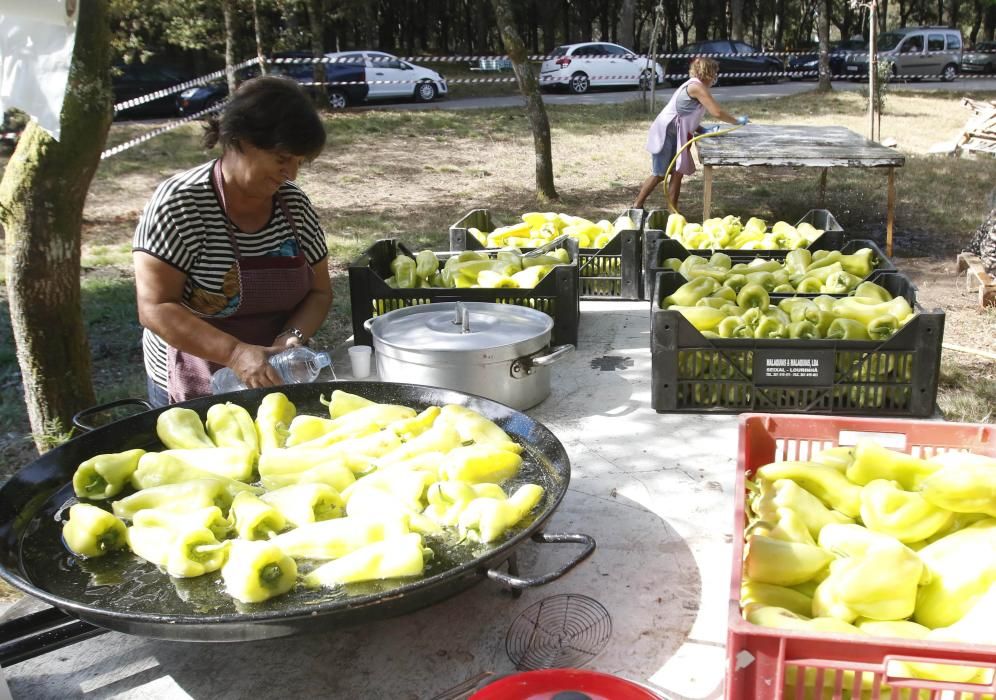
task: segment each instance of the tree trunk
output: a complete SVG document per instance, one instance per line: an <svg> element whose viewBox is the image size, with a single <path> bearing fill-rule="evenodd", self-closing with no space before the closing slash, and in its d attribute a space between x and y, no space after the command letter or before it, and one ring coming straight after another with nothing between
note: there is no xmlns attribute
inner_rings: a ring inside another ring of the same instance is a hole
<svg viewBox="0 0 996 700"><path fill-rule="evenodd" d="M782 51L784 48L784 34L786 22L786 7L787 3L783 0L775 0L774 7L774 47L776 51Z"/></svg>
<svg viewBox="0 0 996 700"><path fill-rule="evenodd" d="M258 0L252 0L252 11L256 48L261 74L265 75L268 72L265 60L265 54L263 48L262 31L258 8Z"/></svg>
<svg viewBox="0 0 996 700"><path fill-rule="evenodd" d="M306 8L309 21L311 53L316 60L324 57L324 17L321 0L306 0ZM314 94L316 105L324 109L329 103L326 84L327 76L325 63L314 61L313 66L313 80L316 84Z"/></svg>
<svg viewBox="0 0 996 700"><path fill-rule="evenodd" d="M511 0L491 0L500 34L507 54L510 59L521 91L527 102L526 108L534 137L536 186L538 197L543 200L553 200L558 199L554 184L550 127L540 92L540 87L533 68L529 62L525 47L517 31L511 6Z"/></svg>
<svg viewBox="0 0 996 700"><path fill-rule="evenodd" d="M817 92L826 93L832 90L829 60L830 36L830 18L831 0L821 0L819 8L818 25L819 49L819 76Z"/></svg>
<svg viewBox="0 0 996 700"><path fill-rule="evenodd" d="M222 10L224 23L225 45L225 66L226 80L230 96L234 93L237 87L234 66L236 62L234 51L235 40L234 37L235 11L233 6L234 0L222 0Z"/></svg>
<svg viewBox="0 0 996 700"><path fill-rule="evenodd" d="M635 40L634 31L634 22L635 0L622 0L620 10L620 19L618 33L618 43L632 50L636 51L640 50Z"/></svg>
<svg viewBox="0 0 996 700"><path fill-rule="evenodd" d="M738 41L744 41L745 32L744 25L744 4L743 0L730 0L731 30L731 39Z"/></svg>
<svg viewBox="0 0 996 700"><path fill-rule="evenodd" d="M89 186L98 165L112 117L112 99L110 75L110 30L106 0L83 0L80 7L73 59L61 116L61 141L56 141L33 121L26 127L0 181L0 221L5 229L7 254L6 273L11 322L23 384L25 402L37 449L41 452L53 447L53 438L64 438L74 414L95 404L89 347L81 309L80 256L83 209Z"/></svg>

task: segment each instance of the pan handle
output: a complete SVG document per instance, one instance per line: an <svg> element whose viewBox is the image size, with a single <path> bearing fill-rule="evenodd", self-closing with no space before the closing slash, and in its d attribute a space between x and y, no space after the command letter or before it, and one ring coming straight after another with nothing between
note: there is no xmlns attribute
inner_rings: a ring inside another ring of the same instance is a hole
<svg viewBox="0 0 996 700"><path fill-rule="evenodd" d="M551 534L539 532L532 535L533 541L543 544L557 544L564 543L585 544L584 549L573 559L559 569L544 575L532 578L523 578L502 572L495 569L489 569L486 574L490 579L502 585L518 590L544 585L561 577L587 558L594 552L596 545L594 538L585 534L555 533Z"/></svg>
<svg viewBox="0 0 996 700"><path fill-rule="evenodd" d="M532 365L541 366L547 366L555 363L576 349L573 344L566 344L553 347L548 354L529 357L529 361Z"/></svg>
<svg viewBox="0 0 996 700"><path fill-rule="evenodd" d="M142 412L152 410L154 407L147 401L143 399L129 398L125 398L85 409L75 414L72 419L73 425L80 430L84 432L88 432L101 426L94 425L86 421L85 419L99 413L123 406L132 405L141 406Z"/></svg>

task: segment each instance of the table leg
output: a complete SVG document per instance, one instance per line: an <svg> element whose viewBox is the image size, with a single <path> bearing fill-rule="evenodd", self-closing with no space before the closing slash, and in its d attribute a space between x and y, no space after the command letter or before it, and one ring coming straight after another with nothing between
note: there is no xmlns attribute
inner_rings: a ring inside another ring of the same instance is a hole
<svg viewBox="0 0 996 700"><path fill-rule="evenodd" d="M822 168L821 171L819 183L818 206L821 209L825 208L826 189L828 173L828 168Z"/></svg>
<svg viewBox="0 0 996 700"><path fill-rule="evenodd" d="M886 254L891 258L893 254L893 243L895 204L896 195L895 192L895 168L889 167L887 174L888 184L887 207Z"/></svg>
<svg viewBox="0 0 996 700"><path fill-rule="evenodd" d="M713 173L713 169L711 165L706 165L703 169L703 176L704 180L703 189L703 222L710 218L712 189Z"/></svg>

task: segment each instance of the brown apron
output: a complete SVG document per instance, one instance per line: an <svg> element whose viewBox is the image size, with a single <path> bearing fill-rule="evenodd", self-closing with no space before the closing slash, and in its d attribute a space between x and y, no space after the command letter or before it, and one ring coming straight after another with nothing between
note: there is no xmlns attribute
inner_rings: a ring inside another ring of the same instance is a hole
<svg viewBox="0 0 996 700"><path fill-rule="evenodd" d="M210 317L193 310L188 309L214 327L246 343L269 347L283 330L292 312L307 295L313 286L314 273L304 254L296 224L283 198L278 192L275 197L277 205L291 226L298 248L298 254L294 256L264 256L243 258L236 240L233 223L228 218L226 232L235 252L240 291L239 305L231 315L221 318ZM212 374L223 366L168 346L168 371L167 388L171 404L211 394L210 382ZM220 158L213 168L213 178L222 208L227 217L223 177Z"/></svg>

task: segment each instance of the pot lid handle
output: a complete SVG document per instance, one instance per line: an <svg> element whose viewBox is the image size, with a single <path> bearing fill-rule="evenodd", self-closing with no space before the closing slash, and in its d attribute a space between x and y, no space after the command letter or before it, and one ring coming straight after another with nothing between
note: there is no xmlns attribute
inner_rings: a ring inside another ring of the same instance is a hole
<svg viewBox="0 0 996 700"><path fill-rule="evenodd" d="M465 304L461 301L456 301L454 308L454 315L453 324L461 326L461 333L465 334L470 333L470 314Z"/></svg>

